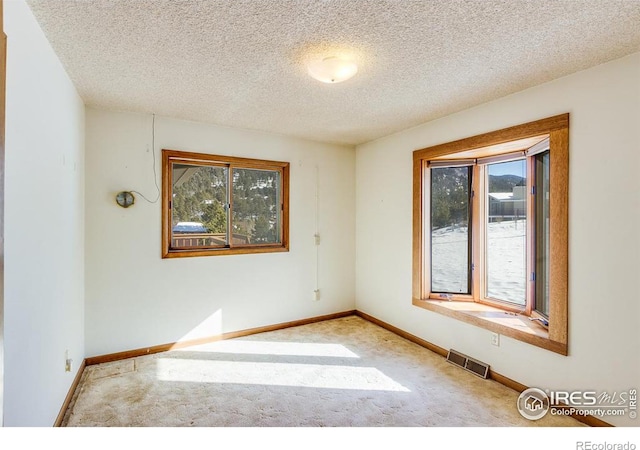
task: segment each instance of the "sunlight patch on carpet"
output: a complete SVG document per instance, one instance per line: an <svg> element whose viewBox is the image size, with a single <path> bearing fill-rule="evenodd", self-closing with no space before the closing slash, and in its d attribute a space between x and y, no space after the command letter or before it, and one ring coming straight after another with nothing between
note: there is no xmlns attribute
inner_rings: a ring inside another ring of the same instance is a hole
<svg viewBox="0 0 640 450"><path fill-rule="evenodd" d="M178 350L193 352L198 351L214 353L237 354L254 354L267 355L290 356L307 356L330 357L353 358L359 358L359 356L340 344L291 342L281 342L241 340L227 340Z"/></svg>
<svg viewBox="0 0 640 450"><path fill-rule="evenodd" d="M255 362L215 361L191 360L187 362L174 359L158 359L157 364L157 370L156 375L158 380L171 382L224 383L318 388L379 391L410 392L407 388L403 386L373 367L360 367L313 364L263 363Z"/></svg>

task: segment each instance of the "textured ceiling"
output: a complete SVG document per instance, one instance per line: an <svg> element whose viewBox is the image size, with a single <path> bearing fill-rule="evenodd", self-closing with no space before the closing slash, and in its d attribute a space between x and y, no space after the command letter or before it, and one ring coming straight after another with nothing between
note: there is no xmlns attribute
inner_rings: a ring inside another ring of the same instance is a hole
<svg viewBox="0 0 640 450"><path fill-rule="evenodd" d="M273 132L325 142L356 144L366 142L419 124L640 50L640 0L503 0L422 0L27 0L36 17L87 105L101 108L148 113L222 125ZM325 53L353 55L360 67L357 76L345 82L328 86L307 76L305 60Z"/></svg>

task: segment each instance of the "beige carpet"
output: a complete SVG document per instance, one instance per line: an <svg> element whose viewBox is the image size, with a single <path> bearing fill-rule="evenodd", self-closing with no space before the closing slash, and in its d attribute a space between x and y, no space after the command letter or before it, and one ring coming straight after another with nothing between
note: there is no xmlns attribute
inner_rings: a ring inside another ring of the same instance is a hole
<svg viewBox="0 0 640 450"><path fill-rule="evenodd" d="M210 427L433 427L456 426L583 426L570 417L547 416L534 422L522 418L515 407L518 393L494 381L482 379L449 363L442 357L356 316L343 318L194 347L87 367L63 422L64 426L123 427L166 427L187 426Z"/></svg>

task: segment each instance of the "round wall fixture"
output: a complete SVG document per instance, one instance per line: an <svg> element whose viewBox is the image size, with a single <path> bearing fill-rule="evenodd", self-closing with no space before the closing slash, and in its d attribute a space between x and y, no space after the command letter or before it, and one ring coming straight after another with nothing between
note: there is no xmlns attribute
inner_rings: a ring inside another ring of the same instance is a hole
<svg viewBox="0 0 640 450"><path fill-rule="evenodd" d="M116 196L116 201L118 205L124 208L128 208L129 206L133 205L135 201L135 197L133 196L132 192L128 191L121 191L123 192L119 192Z"/></svg>

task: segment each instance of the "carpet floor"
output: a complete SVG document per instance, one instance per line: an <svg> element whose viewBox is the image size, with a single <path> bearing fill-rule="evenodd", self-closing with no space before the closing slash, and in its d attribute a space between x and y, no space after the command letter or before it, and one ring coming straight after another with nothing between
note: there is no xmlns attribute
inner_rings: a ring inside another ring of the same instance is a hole
<svg viewBox="0 0 640 450"><path fill-rule="evenodd" d="M528 421L515 408L519 393L492 380L485 380L449 363L442 357L357 316L348 317L114 362L87 366L63 421L63 426L76 427L447 427L467 427L584 426L573 418L548 415L537 421Z"/></svg>

